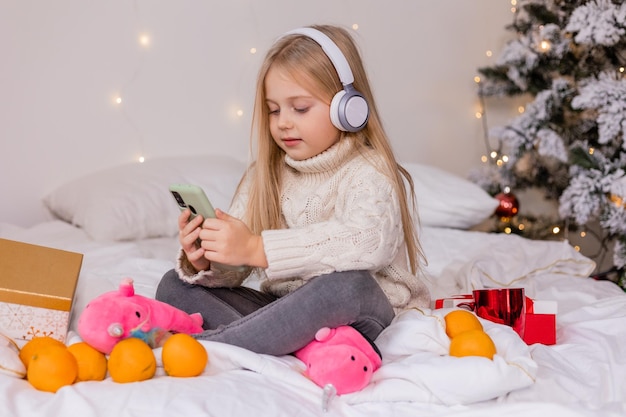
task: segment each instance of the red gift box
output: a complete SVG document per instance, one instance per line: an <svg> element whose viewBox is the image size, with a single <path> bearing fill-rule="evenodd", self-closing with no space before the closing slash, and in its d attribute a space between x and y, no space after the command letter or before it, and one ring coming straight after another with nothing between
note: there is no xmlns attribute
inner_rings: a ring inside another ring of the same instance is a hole
<svg viewBox="0 0 626 417"><path fill-rule="evenodd" d="M552 345L556 344L556 323L557 305L556 301L534 300L526 297L526 304L525 327L523 341L529 345L536 343L548 345ZM472 294L463 294L435 300L434 305L434 309L459 307L474 311L474 300Z"/></svg>
<svg viewBox="0 0 626 417"><path fill-rule="evenodd" d="M525 324L525 328L523 340L529 345L536 343L548 345L552 345L556 344L556 321L557 305L556 301L532 300L527 297Z"/></svg>

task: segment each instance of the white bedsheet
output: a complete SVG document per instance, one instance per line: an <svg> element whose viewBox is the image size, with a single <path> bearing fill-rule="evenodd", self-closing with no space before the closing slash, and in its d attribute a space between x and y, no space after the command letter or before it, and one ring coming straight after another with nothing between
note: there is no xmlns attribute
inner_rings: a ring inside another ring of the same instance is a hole
<svg viewBox="0 0 626 417"><path fill-rule="evenodd" d="M428 270L434 297L467 292L475 287L494 286L494 276L499 283L525 287L533 298L555 300L559 304L557 346L525 345L510 328L485 322L485 327L495 340L499 353L493 362L480 358L452 358L446 355L447 341L441 322L443 310L409 311L399 316L377 341L384 357L383 367L375 374L371 384L360 392L334 398L327 413L322 412L322 390L301 375L302 364L291 356L276 358L217 343L203 342L211 359L203 376L188 379L167 377L159 367L157 378L140 383L118 384L111 381L77 383L52 394L36 391L26 381L0 375L0 415L5 416L175 416L179 415L238 416L416 416L620 416L626 413L626 295L614 284L585 278L593 264L565 244L528 241L517 237L426 227L422 232L422 243L429 260ZM123 277L133 277L138 294L153 296L156 284L164 272L172 267L177 245L175 239L151 239L137 242L105 243L92 241L80 230L62 222L52 221L27 229L0 223L0 237L85 253L72 323L89 300L101 293L115 289ZM78 337L72 333L70 343Z"/></svg>

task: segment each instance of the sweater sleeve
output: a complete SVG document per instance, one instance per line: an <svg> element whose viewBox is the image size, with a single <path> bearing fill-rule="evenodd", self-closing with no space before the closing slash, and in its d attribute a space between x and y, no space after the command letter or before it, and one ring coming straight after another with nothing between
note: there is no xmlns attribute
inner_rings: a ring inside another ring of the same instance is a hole
<svg viewBox="0 0 626 417"><path fill-rule="evenodd" d="M277 279L295 277L306 279L319 275L335 271L356 270L366 270L377 271L391 263L403 242L403 235L398 198L389 180L372 168L360 171L348 180L344 180L336 191L341 198L336 198L334 210L328 218L312 222L301 227L264 231L262 235L268 263L266 273L269 279Z"/></svg>

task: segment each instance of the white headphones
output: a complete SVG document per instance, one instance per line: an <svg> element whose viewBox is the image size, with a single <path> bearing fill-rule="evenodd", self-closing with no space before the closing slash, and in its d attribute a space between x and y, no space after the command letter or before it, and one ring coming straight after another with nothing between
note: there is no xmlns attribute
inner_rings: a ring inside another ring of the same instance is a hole
<svg viewBox="0 0 626 417"><path fill-rule="evenodd" d="M332 99L330 107L330 117L334 126L343 131L356 132L364 128L368 120L369 114L369 108L367 102L361 93L353 87L354 77L347 60L337 45L325 34L318 30L306 27L293 30L286 33L282 36L297 34L305 35L319 44L332 63L336 70L343 87Z"/></svg>

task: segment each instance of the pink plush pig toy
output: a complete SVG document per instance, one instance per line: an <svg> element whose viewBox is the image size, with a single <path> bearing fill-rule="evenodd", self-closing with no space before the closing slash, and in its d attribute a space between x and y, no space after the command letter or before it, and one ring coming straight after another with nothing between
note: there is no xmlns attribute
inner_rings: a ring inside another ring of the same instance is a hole
<svg viewBox="0 0 626 417"><path fill-rule="evenodd" d="M316 333L315 340L293 354L305 363L307 368L305 374L314 382L321 387L333 384L337 394L345 394L361 390L370 382L373 373L380 367L382 362L380 354L373 343L369 342L364 336L351 326L342 326L334 329L322 328Z"/></svg>
<svg viewBox="0 0 626 417"><path fill-rule="evenodd" d="M142 339L154 348L162 337L169 332L190 334L202 332L202 325L203 319L199 313L189 314L168 304L149 298L134 293L133 279L127 278L122 281L118 290L105 293L90 301L85 308L78 320L77 329L82 340L103 353L109 354L117 342L128 337L137 337Z"/></svg>

